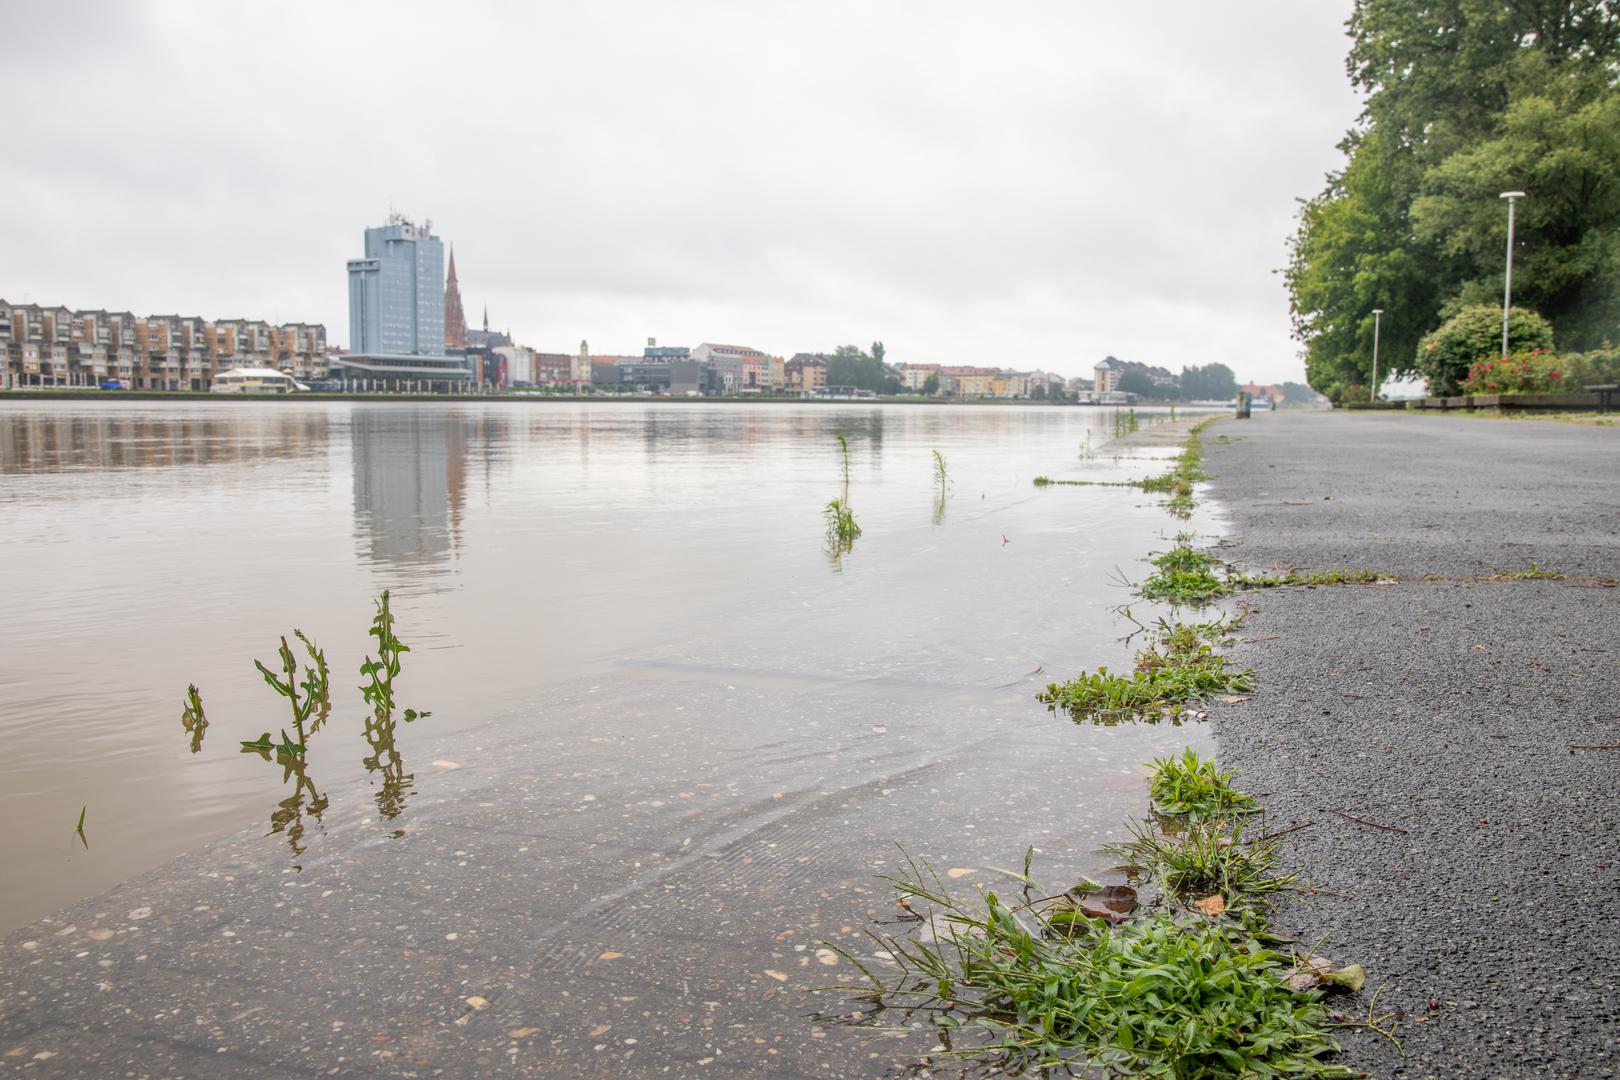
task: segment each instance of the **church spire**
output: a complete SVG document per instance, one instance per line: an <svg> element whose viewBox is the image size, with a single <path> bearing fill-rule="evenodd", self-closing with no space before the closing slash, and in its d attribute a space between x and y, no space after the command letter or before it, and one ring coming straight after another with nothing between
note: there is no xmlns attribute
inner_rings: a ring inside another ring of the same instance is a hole
<svg viewBox="0 0 1620 1080"><path fill-rule="evenodd" d="M450 250L447 282L444 297L444 328L445 344L447 348L466 348L468 344L467 328L455 265L453 244Z"/></svg>

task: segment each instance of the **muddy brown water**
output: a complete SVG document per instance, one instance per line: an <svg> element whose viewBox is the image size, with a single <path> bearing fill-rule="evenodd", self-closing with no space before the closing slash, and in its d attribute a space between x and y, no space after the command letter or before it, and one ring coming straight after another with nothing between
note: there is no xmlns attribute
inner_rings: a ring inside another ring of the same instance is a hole
<svg viewBox="0 0 1620 1080"><path fill-rule="evenodd" d="M0 810L6 819L0 921L13 929L212 841L215 845L74 911L117 924L126 895L172 901L171 950L256 977L241 953L210 959L179 913L231 908L270 923L293 916L241 882L257 879L320 896L336 926L329 940L299 923L313 972L343 953L355 924L386 924L415 947L371 957L368 979L440 986L418 1009L464 1040L468 979L422 973L435 950L467 950L484 934L507 981L488 1014L510 1030L481 1051L502 1064L573 1059L580 1073L718 1062L748 1071L821 1071L836 1048L837 1072L883 1071L898 1053L826 1024L795 991L852 974L816 951L821 937L861 950L861 931L892 910L879 874L896 870L898 844L953 871L963 887L1011 887L997 873L1035 844L1037 877L1064 884L1108 866L1100 847L1146 807L1141 762L1208 739L1197 726L1078 727L1033 701L1044 682L1099 665L1129 668L1118 576L1141 577L1145 555L1181 527L1149 496L1119 488L1034 488L1034 475L1115 479L1148 471L1168 449L1112 450L1113 410L1035 407L697 406L673 404L7 403L0 407L0 594L6 598L6 660L0 667ZM315 637L331 658L336 705L327 729L310 741L307 787L237 744L286 725L285 709L254 669L295 626ZM406 643L399 704L429 711L381 755L363 740L358 669L375 595L387 588ZM864 534L841 560L826 552L821 510L840 490L836 434L850 442L850 499ZM195 755L179 722L188 682L200 687L211 727ZM343 1057L340 1033L309 1043L266 1041L261 1052ZM170 886L221 857L239 867L229 884ZM950 464L943 514L932 475L935 448ZM84 806L87 849L71 835ZM388 1024L384 1005L357 1026ZM429 1064L449 1043L418 1049Z"/></svg>

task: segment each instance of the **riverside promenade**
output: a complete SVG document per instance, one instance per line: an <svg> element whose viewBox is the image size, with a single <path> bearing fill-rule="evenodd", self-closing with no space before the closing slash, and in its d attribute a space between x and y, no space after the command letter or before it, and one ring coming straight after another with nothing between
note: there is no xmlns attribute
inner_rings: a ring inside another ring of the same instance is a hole
<svg viewBox="0 0 1620 1080"><path fill-rule="evenodd" d="M1405 1011L1397 1032L1406 1056L1376 1033L1349 1034L1345 1061L1377 1077L1612 1077L1620 1074L1620 591L1603 580L1620 576L1620 431L1555 423L1369 414L1279 413L1217 424L1205 437L1205 464L1232 527L1218 554L1254 574L1280 567L1375 569L1398 580L1392 584L1280 589L1246 595L1250 612L1234 660L1255 670L1260 688L1253 701L1214 710L1219 761L1265 802L1271 830L1311 823L1288 837L1293 868L1323 891L1287 902L1278 923L1341 962L1366 965L1368 988L1346 1010L1363 1010L1377 988L1376 1012ZM1566 578L1488 579L1533 567Z"/></svg>

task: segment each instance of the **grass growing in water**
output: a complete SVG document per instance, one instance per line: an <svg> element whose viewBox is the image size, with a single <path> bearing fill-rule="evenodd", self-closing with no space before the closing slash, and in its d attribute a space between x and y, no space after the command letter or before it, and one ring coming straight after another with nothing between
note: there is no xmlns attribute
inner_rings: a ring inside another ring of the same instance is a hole
<svg viewBox="0 0 1620 1080"><path fill-rule="evenodd" d="M1230 782L1233 774L1218 772L1212 759L1202 758L1189 747L1181 756L1154 760L1152 764L1153 773L1150 781L1150 795L1157 813L1175 816L1213 817L1252 812L1258 808L1253 797L1232 787Z"/></svg>
<svg viewBox="0 0 1620 1080"><path fill-rule="evenodd" d="M1156 571L1143 581L1138 591L1145 599L1195 606L1207 604L1229 592L1231 588L1217 573L1224 565L1214 556L1178 542L1177 546L1149 559Z"/></svg>
<svg viewBox="0 0 1620 1080"><path fill-rule="evenodd" d="M1107 849L1150 873L1168 899L1183 901L1219 894L1227 907L1272 893L1291 885L1293 876L1276 874L1279 861L1278 841L1273 839L1245 840L1241 821L1192 819L1173 837L1146 823L1132 824L1132 839Z"/></svg>
<svg viewBox="0 0 1620 1080"><path fill-rule="evenodd" d="M1190 703L1223 695L1253 691L1255 686L1252 671L1231 669L1209 643L1224 639L1232 625L1224 621L1203 624L1161 623L1149 647L1136 655L1135 671L1128 675L1110 673L1105 666L1060 684L1051 684L1035 696L1053 710L1064 709L1073 720L1110 724L1124 720L1178 717Z"/></svg>
<svg viewBox="0 0 1620 1080"><path fill-rule="evenodd" d="M841 434L836 436L840 453L842 485L841 495L828 503L824 512L828 553L836 565L844 554L852 550L854 542L862 533L849 504L849 457L846 437Z"/></svg>
<svg viewBox="0 0 1620 1080"><path fill-rule="evenodd" d="M951 485L946 458L936 448L932 452L933 462L933 481L935 488L935 496L932 522L937 526L944 520L948 490Z"/></svg>
<svg viewBox="0 0 1620 1080"><path fill-rule="evenodd" d="M1114 926L1082 913L1074 891L1008 906L993 892L966 900L956 897L929 866L907 858L908 871L888 879L909 907L929 910L917 917L928 933L917 938L879 936L880 949L900 972L884 979L846 951L869 983L840 989L863 991L881 1007L932 1019L947 1055L982 1058L1007 1073L1086 1070L1086 1075L1191 1078L1282 1076L1346 1079L1360 1074L1322 1060L1338 1049L1320 990L1295 990L1288 984L1293 959L1272 949L1261 919L1218 919L1160 909ZM1028 879L1026 859L1025 898L1039 888Z"/></svg>

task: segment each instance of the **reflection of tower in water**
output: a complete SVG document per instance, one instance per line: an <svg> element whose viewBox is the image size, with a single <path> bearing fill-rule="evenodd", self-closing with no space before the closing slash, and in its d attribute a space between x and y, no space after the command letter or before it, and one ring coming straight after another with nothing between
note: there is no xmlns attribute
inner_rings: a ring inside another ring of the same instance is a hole
<svg viewBox="0 0 1620 1080"><path fill-rule="evenodd" d="M441 562L458 547L466 479L466 436L457 415L423 410L400 411L385 408L355 410L351 422L356 526L375 562L434 565Z"/></svg>

